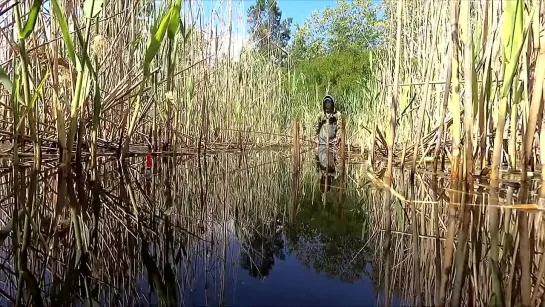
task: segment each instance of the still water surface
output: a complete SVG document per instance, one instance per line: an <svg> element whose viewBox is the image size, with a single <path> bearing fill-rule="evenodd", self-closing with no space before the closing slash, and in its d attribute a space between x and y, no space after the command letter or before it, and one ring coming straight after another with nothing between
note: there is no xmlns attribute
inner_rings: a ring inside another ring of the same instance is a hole
<svg viewBox="0 0 545 307"><path fill-rule="evenodd" d="M492 189L489 182L477 182L474 191L464 193L441 178L425 172L417 174L414 184L410 184L408 175L398 170L394 174L394 194L378 189L376 178L381 178L380 166L376 165L371 177L368 164L337 162L337 168L329 174L318 167L312 154L304 155L300 169L293 169L289 152L273 151L247 154L220 154L199 159L192 157L157 159L153 174L147 177L141 160L136 159L123 167L112 161L102 161L96 182L82 169L60 181L55 166L37 174L23 168L18 174L22 182L10 171L0 176L1 191L2 226L12 220L14 206L28 206L32 214L27 248L14 248L14 231L8 237L2 232L0 291L2 306L11 306L18 298L25 305L174 306L324 306L423 305L446 304L487 306L496 303L507 305L540 304L543 293L543 276L541 214L538 210L514 209L508 204L537 202L535 193L537 181L526 187L511 184L510 177ZM25 214L21 214L19 240L23 240Z"/></svg>

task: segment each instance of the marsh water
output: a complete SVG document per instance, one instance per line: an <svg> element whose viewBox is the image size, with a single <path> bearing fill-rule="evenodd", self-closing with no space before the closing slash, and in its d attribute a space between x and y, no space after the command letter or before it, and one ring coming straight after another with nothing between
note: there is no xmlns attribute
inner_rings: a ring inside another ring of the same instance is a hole
<svg viewBox="0 0 545 307"><path fill-rule="evenodd" d="M11 306L19 299L23 305L82 306L236 306L316 306L423 305L446 304L471 306L540 304L543 293L543 242L540 211L530 206L511 206L537 203L535 191L540 182L533 181L527 186L516 184L516 178L506 178L497 184L477 180L474 190L469 191L452 186L440 175L419 171L412 182L408 172L394 171L393 192L380 188L381 164L370 166L356 158L338 162L334 170L323 170L312 153L303 154L300 163L293 163L290 151L277 150L246 153L225 153L203 156L157 157L151 175L144 170L144 158L133 158L126 165L101 157L96 180L89 176L85 164L62 177L56 165L44 163L41 172L33 172L27 167L11 169L9 161L1 161L0 174L1 240L0 306ZM15 218L21 230L26 216L31 216L27 247L12 242L24 242L24 233L11 231L4 226L14 222L14 208L22 210Z"/></svg>

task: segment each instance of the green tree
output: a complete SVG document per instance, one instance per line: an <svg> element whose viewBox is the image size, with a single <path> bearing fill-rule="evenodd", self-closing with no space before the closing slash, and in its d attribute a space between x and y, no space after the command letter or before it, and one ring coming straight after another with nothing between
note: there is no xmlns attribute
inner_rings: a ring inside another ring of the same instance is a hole
<svg viewBox="0 0 545 307"><path fill-rule="evenodd" d="M277 4L276 0L257 0L256 3L249 8L248 13L249 33L252 41L257 49L263 54L272 59L275 63L282 64L287 56L287 46L291 36L291 28L292 18L282 19L282 14Z"/></svg>
<svg viewBox="0 0 545 307"><path fill-rule="evenodd" d="M381 38L385 28L382 20L378 17L382 8L379 4L374 4L369 0L356 0L349 2L345 0L338 0L336 7L326 7L322 13L316 11L305 21L304 25L297 27L292 46L293 55L313 56L317 53L330 53L349 50L358 51L363 51L379 47L382 43Z"/></svg>
<svg viewBox="0 0 545 307"><path fill-rule="evenodd" d="M370 51L380 48L382 42L381 39L384 29L383 23L378 16L381 9L380 5L374 4L369 0L355 0L350 2L339 0L334 8L328 7L322 12L315 11L305 22L302 26L297 25L290 51L296 75L304 77L307 86L306 90L317 89L322 92L327 92L334 95L341 96L356 89L370 73L369 65Z"/></svg>

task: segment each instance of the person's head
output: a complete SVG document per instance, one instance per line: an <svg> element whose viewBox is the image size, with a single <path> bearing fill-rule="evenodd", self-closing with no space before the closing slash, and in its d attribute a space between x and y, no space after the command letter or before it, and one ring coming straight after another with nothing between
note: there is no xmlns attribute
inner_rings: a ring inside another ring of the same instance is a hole
<svg viewBox="0 0 545 307"><path fill-rule="evenodd" d="M335 102L332 96L328 95L324 97L323 102L323 110L325 114L331 114L335 113Z"/></svg>

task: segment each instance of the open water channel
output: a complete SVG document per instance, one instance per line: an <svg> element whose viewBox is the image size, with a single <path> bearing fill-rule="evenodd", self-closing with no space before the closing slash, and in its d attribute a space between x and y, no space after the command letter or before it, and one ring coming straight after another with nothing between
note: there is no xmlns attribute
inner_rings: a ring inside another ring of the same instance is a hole
<svg viewBox="0 0 545 307"><path fill-rule="evenodd" d="M16 174L9 166L0 170L0 240L0 304L11 307L19 299L23 305L81 306L375 306L456 304L472 306L540 304L543 300L544 246L541 212L531 205L517 206L537 203L535 191L541 183L535 181L524 187L507 178L492 189L489 182L477 180L474 191L467 191L452 186L442 176L420 171L412 184L406 172L395 170L392 194L376 187L383 173L379 164L373 167L359 162L338 162L335 170L322 170L312 153L303 154L300 169L294 169L289 151L278 150L239 154L227 153L198 157L157 158L152 174L145 175L143 158L135 158L123 167L113 160L101 159L97 180L92 180L85 170L75 170L60 182L57 167L45 165L38 174L23 166ZM27 215L29 224L26 244L13 244L25 241L24 224ZM9 224L19 223L21 232L10 232ZM14 221L15 207L21 212Z"/></svg>

